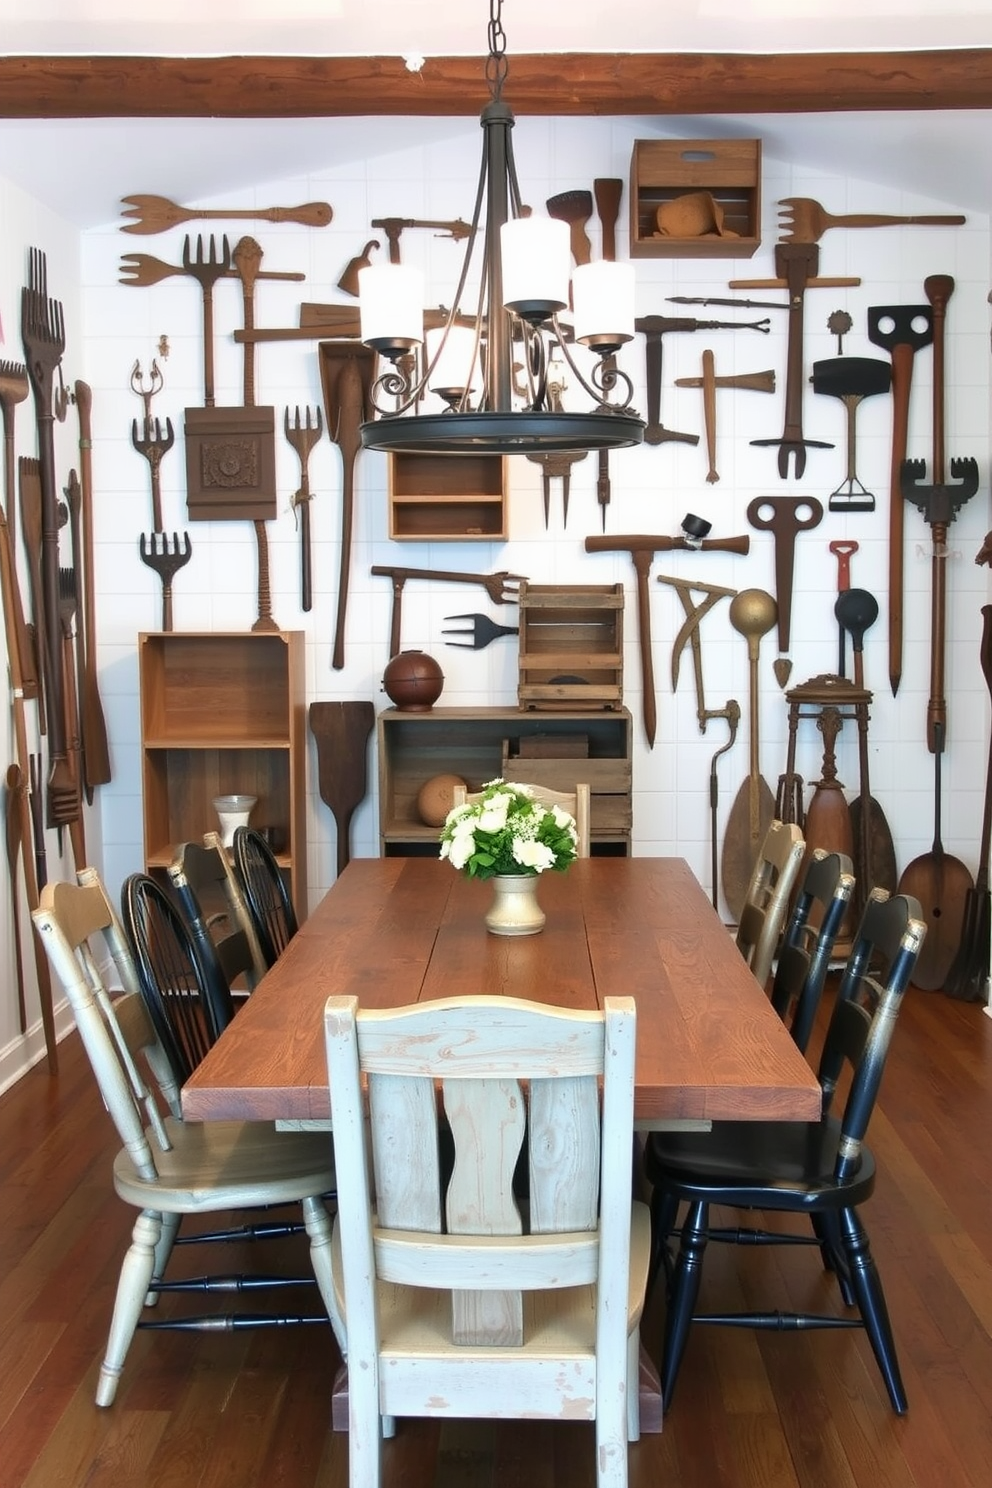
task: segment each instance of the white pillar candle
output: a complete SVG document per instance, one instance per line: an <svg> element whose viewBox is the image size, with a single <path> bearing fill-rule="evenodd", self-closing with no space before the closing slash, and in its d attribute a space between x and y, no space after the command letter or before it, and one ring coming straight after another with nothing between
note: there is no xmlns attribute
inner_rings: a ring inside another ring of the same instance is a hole
<svg viewBox="0 0 992 1488"><path fill-rule="evenodd" d="M475 332L469 327L452 325L442 346L443 328L428 330L426 341L428 364L433 363L436 355L437 360L429 374L429 384L432 389L472 389L478 386L479 372Z"/></svg>
<svg viewBox="0 0 992 1488"><path fill-rule="evenodd" d="M382 351L406 349L423 341L424 276L419 269L407 265L381 264L367 267L358 272L361 341Z"/></svg>
<svg viewBox="0 0 992 1488"><path fill-rule="evenodd" d="M585 344L616 347L633 338L634 327L635 276L632 264L599 261L577 267L572 282L575 339Z"/></svg>
<svg viewBox="0 0 992 1488"><path fill-rule="evenodd" d="M501 227L501 245L504 306L525 316L543 314L544 319L567 305L569 273L571 261L569 228L566 223L553 218L532 216L510 220Z"/></svg>

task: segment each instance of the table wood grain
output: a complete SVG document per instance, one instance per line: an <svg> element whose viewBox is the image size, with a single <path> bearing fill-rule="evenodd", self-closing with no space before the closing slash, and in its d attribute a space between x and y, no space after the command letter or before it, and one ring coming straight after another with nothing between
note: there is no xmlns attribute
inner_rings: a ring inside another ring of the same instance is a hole
<svg viewBox="0 0 992 1488"><path fill-rule="evenodd" d="M635 1118L640 1129L682 1120L756 1119L817 1120L820 1092L812 1071L796 1049L686 863L679 858L591 858L542 878L538 894L548 922L539 935L514 939L489 935L482 919L493 893L489 884L469 882L444 862L419 858L353 859L182 1090L183 1112L188 1119L328 1120L330 1112L322 1020L324 1002L331 993L355 994L365 1006L386 1007L444 996L474 993L521 996L572 1008L598 1007L606 995L632 995L638 1007L638 1034Z"/></svg>

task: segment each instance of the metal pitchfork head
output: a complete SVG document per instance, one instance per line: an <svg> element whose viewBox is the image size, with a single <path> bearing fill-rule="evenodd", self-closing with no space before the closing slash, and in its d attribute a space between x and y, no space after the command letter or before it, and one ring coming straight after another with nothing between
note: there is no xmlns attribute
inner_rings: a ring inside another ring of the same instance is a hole
<svg viewBox="0 0 992 1488"><path fill-rule="evenodd" d="M139 550L142 561L159 574L163 588L163 613L162 628L164 632L172 632L172 581L175 573L190 561L192 549L188 532L184 533L183 546L180 547L178 535L174 533L170 542L168 535L162 532L152 532L148 538L142 533L139 539Z"/></svg>

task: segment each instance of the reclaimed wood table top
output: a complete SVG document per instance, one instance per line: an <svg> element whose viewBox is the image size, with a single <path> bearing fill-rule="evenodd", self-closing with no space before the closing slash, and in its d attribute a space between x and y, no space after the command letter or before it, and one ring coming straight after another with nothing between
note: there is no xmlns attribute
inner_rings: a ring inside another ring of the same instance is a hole
<svg viewBox="0 0 992 1488"><path fill-rule="evenodd" d="M330 1106L323 1036L323 1006L329 994L354 994L365 1007L386 1007L466 993L518 996L567 1007L593 1008L607 995L633 995L638 1012L635 1119L641 1129L673 1122L742 1119L817 1120L821 1109L818 1084L686 863L678 858L592 858L578 861L564 874L546 873L538 886L547 927L534 937L506 938L488 934L483 917L492 897L491 884L468 881L443 861L419 858L353 859L189 1080L181 1093L187 1119L329 1120Z"/></svg>

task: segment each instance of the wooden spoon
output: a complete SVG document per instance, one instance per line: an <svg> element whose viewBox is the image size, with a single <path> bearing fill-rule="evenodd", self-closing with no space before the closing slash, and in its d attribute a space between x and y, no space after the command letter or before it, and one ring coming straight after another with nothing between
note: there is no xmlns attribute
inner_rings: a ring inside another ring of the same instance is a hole
<svg viewBox="0 0 992 1488"><path fill-rule="evenodd" d="M778 610L774 597L761 589L748 589L737 594L730 603L729 616L732 626L747 639L749 663L750 748L748 778L742 783L731 809L725 834L722 861L722 879L725 898L734 918L739 920L754 863L766 832L774 816L774 798L768 785L759 773L758 670L761 637L776 625Z"/></svg>

